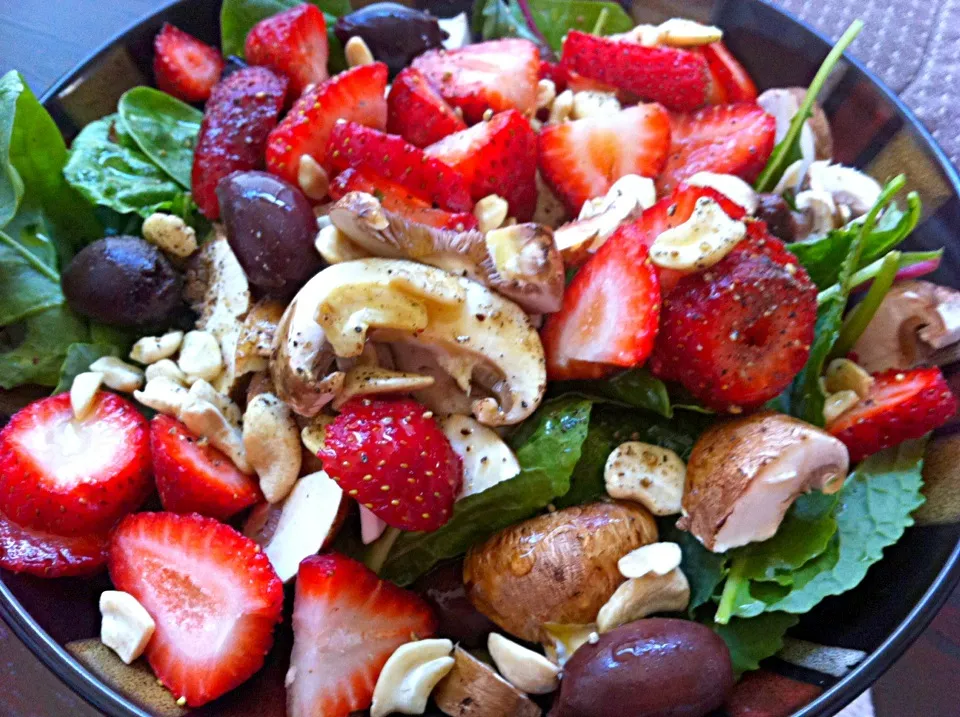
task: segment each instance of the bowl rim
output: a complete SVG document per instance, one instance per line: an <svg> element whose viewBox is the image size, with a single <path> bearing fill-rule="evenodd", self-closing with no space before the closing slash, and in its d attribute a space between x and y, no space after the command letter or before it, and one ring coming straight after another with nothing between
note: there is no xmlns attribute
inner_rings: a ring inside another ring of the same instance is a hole
<svg viewBox="0 0 960 717"><path fill-rule="evenodd" d="M905 651L929 625L960 581L960 539L933 581L908 614L884 641L850 672L793 715L793 717L817 717L835 714L873 684ZM76 694L92 706L113 717L152 717L149 713L114 690L88 670L42 628L0 579L0 616L11 630L50 671ZM866 78L895 109L931 152L956 196L960 197L960 174L929 131L906 104L877 76L848 52L843 58ZM45 106L69 85L77 80L102 57L144 25L159 23L176 7L189 5L193 0L173 0L151 13L128 24L63 74L38 97ZM784 8L775 5L769 0L737 0L755 3L782 16L802 29L825 56L832 44L826 36ZM730 0L719 0L717 7L721 7Z"/></svg>

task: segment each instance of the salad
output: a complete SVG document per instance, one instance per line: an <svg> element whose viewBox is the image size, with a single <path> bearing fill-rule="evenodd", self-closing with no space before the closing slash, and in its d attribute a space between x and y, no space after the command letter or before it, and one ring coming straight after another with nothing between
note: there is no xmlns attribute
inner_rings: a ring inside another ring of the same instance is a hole
<svg viewBox="0 0 960 717"><path fill-rule="evenodd" d="M241 685L263 667L281 621L293 628L286 708L290 717L440 712L454 716L705 715L723 706L739 677L779 651L786 631L824 598L853 589L909 525L919 504L925 438L955 415L958 405L938 366L956 358L957 292L918 278L937 269L942 252L901 251L922 210L902 175L885 182L835 162L829 122L816 97L861 25L850 27L807 87L759 90L714 27L681 18L637 27L617 4L571 0L483 0L468 17L444 19L387 2L352 11L344 0L224 0L221 50L167 24L154 39L155 84L126 91L113 114L85 126L68 148L53 121L15 71L0 80L0 386L47 385L54 395L26 405L0 431L0 567L51 579L108 572L114 588L101 595L102 642L128 664L142 657L180 706L203 706Z"/></svg>

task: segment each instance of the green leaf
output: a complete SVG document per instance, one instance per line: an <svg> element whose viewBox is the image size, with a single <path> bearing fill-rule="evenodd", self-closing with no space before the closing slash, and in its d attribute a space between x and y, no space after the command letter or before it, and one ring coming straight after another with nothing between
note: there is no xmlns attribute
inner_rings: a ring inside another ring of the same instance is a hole
<svg viewBox="0 0 960 717"><path fill-rule="evenodd" d="M786 632L800 621L795 615L779 612L770 612L751 619L734 618L728 625L721 625L711 621L709 625L726 643L730 651L735 674L738 678L744 672L759 669L759 662L778 653L783 646L783 638Z"/></svg>
<svg viewBox="0 0 960 717"><path fill-rule="evenodd" d="M266 18L302 4L303 0L224 0L221 9L221 27L222 51L225 56L234 55L244 58L244 46L247 35L254 25ZM330 71L337 71L345 68L342 47L333 33L333 29L336 19L351 12L352 8L349 0L308 0L324 12L327 27L330 56L328 63Z"/></svg>
<svg viewBox="0 0 960 717"><path fill-rule="evenodd" d="M31 315L22 322L7 326L0 330L0 388L7 389L27 383L54 386L59 382L61 366L66 356L67 348L70 344L86 341L87 337L87 328L84 322L77 317L62 304Z"/></svg>
<svg viewBox="0 0 960 717"><path fill-rule="evenodd" d="M0 230L0 326L7 326L31 315L64 304L64 299L60 285L60 276L55 267L56 253L49 241L41 235L23 233L19 242Z"/></svg>
<svg viewBox="0 0 960 717"><path fill-rule="evenodd" d="M560 393L571 391L578 392L585 395L610 400L634 407L649 410L667 418L673 417L673 408L666 384L655 377L644 367L625 371L609 379L586 381L571 381L558 384L555 390Z"/></svg>
<svg viewBox="0 0 960 717"><path fill-rule="evenodd" d="M527 0L535 24L546 40L551 49L557 52L561 51L564 36L572 29L590 33L600 24L600 34L607 35L627 32L633 28L635 23L618 3L589 0ZM521 37L540 44L540 40L527 24L523 15L516 3L502 0L488 0L474 4L473 30L484 39L496 39L506 37ZM604 22L598 23L602 16Z"/></svg>
<svg viewBox="0 0 960 717"><path fill-rule="evenodd" d="M529 28L518 5L514 3L508 3L501 0L486 0L482 2L475 2L473 7L472 26L473 32L484 40L488 40L515 37L529 40L540 46L541 40Z"/></svg>
<svg viewBox="0 0 960 717"><path fill-rule="evenodd" d="M881 266L865 297L850 311L844 320L840 333L829 357L830 359L844 357L850 352L875 315L885 297L893 285L899 268L900 252L891 250L881 261Z"/></svg>
<svg viewBox="0 0 960 717"><path fill-rule="evenodd" d="M767 163L755 183L756 190L760 192L768 192L773 189L789 165L800 157L800 138L803 125L812 114L813 106L825 83L847 48L863 28L863 21L855 20L847 29L826 57L809 86L804 99L792 121L785 136L775 147Z"/></svg>
<svg viewBox="0 0 960 717"><path fill-rule="evenodd" d="M183 198L184 189L141 151L134 140L124 128L117 115L111 115L86 126L74 140L64 172L68 182L92 203L106 207L122 214L136 213L145 218L156 211L168 209Z"/></svg>
<svg viewBox="0 0 960 717"><path fill-rule="evenodd" d="M76 376L88 370L91 363L104 356L121 357L121 349L116 345L93 343L73 343L67 349L65 358L60 369L59 381L54 389L53 394L69 391Z"/></svg>
<svg viewBox="0 0 960 717"><path fill-rule="evenodd" d="M689 532L678 529L675 525L671 525L662 534L662 540L676 543L680 546L682 554L681 569L690 584L690 600L687 613L692 617L701 606L710 602L727 573L727 555L710 552Z"/></svg>
<svg viewBox="0 0 960 717"><path fill-rule="evenodd" d="M591 410L591 402L574 396L548 402L523 424L511 441L521 467L520 474L485 491L456 502L451 520L436 532L405 532L398 538L384 565L380 575L401 585L408 585L442 559L456 556L500 530L532 516L570 489L570 480L587 436Z"/></svg>
<svg viewBox="0 0 960 717"><path fill-rule="evenodd" d="M186 190L190 190L194 148L203 116L201 111L165 93L150 87L141 86L129 90L121 96L118 105L118 113L124 127L144 154Z"/></svg>
<svg viewBox="0 0 960 717"><path fill-rule="evenodd" d="M931 262L939 263L945 250L940 249L935 251L917 252L899 252L897 266L899 270L922 263ZM883 267L884 259L879 259L866 266L854 273L849 283L851 290L876 278ZM825 305L832 297L841 292L840 284L835 284L818 293L818 305Z"/></svg>

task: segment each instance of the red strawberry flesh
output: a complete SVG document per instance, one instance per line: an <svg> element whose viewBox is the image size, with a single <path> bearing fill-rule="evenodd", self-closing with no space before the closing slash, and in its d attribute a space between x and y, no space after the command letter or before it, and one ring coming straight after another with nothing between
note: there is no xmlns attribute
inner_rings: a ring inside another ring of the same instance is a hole
<svg viewBox="0 0 960 717"><path fill-rule="evenodd" d="M154 57L153 66L156 84L159 89L184 101L192 103L206 101L209 97L212 89L219 80L225 64L220 52L215 48L206 44L189 34L168 23L164 24L154 40Z"/></svg>
<svg viewBox="0 0 960 717"><path fill-rule="evenodd" d="M245 59L252 65L265 66L289 78L292 91L297 98L307 86L327 80L328 40L324 14L315 4L303 3L283 12L278 13L258 22L248 33L245 43Z"/></svg>
<svg viewBox="0 0 960 717"><path fill-rule="evenodd" d="M387 132L401 136L408 142L419 147L425 147L467 127L464 121L429 83L420 71L412 67L408 67L400 72L394 80L387 99L388 109Z"/></svg>
<svg viewBox="0 0 960 717"><path fill-rule="evenodd" d="M98 572L106 565L108 540L107 533L93 533L67 537L56 535L45 531L19 526L0 512L0 567L15 573L25 573L44 578L90 575Z"/></svg>

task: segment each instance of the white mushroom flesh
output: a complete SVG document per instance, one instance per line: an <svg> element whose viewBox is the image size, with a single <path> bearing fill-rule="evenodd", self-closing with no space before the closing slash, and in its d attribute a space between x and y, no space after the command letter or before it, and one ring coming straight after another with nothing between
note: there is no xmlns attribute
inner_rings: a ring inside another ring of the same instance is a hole
<svg viewBox="0 0 960 717"><path fill-rule="evenodd" d="M440 421L441 428L449 440L452 448L460 456L463 466L463 486L458 499L480 493L519 474L520 466L516 457L500 436L490 428L481 424L471 417L462 415L450 415Z"/></svg>

